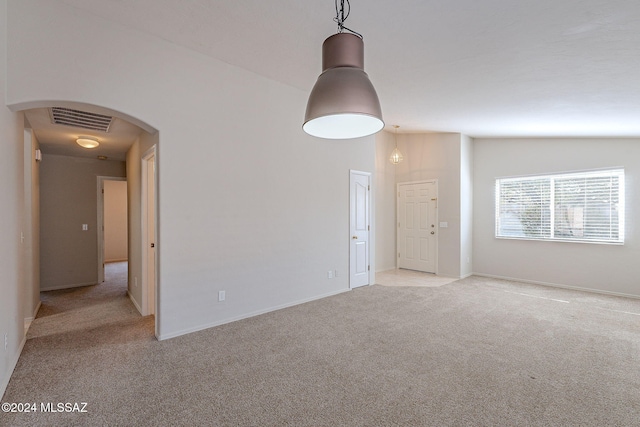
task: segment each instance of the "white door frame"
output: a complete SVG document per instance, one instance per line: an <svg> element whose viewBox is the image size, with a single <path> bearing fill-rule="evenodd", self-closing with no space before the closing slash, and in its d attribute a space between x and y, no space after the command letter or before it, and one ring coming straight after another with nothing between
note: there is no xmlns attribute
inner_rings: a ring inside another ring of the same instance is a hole
<svg viewBox="0 0 640 427"><path fill-rule="evenodd" d="M426 180L405 182L397 183L396 204L396 217L397 221L396 226L396 254L399 254L399 248L401 246L399 229L400 227L400 205L399 201L400 197L400 185L405 185L431 183L435 183L436 195L436 219L435 217L436 230L440 229L438 220L439 216L439 204L438 206L439 190L438 179L428 179ZM436 232L435 247L435 274L438 275L439 241L439 232ZM396 258L396 269L399 269L399 255Z"/></svg>
<svg viewBox="0 0 640 427"><path fill-rule="evenodd" d="M126 181L127 177L97 176L97 231L98 253L98 284L99 284L105 281L104 274L104 181Z"/></svg>
<svg viewBox="0 0 640 427"><path fill-rule="evenodd" d="M155 314L155 323L156 337L158 330L158 288L157 284L158 268L158 220L157 209L158 194L157 190L158 186L157 159L156 146L154 145L143 154L141 160L141 242L142 246L141 255L142 260L141 283L142 315ZM152 243L147 229L148 215L153 215L155 240L154 242L154 262L153 283L150 282L148 270L149 266L147 261L151 248L150 244ZM149 212L147 206L148 186L152 184L154 191L154 201L153 212ZM154 178L153 182L148 182L148 169L151 164L154 168Z"/></svg>
<svg viewBox="0 0 640 427"><path fill-rule="evenodd" d="M367 279L366 285L371 285L371 279L372 275L371 270L371 230L372 217L371 212L371 183L372 179L371 178L372 174L368 172L354 170L350 170L349 181L349 199L350 203L349 214L349 286L351 290L355 287L352 282L351 265L351 261L353 256L352 249L352 237L351 232L353 228L352 220L354 216L351 203L354 196L352 193L353 189L351 184L353 175L359 175L367 177L368 187L368 193L366 210L367 220L367 225L368 229L366 233L367 237L367 249L366 260L368 268Z"/></svg>

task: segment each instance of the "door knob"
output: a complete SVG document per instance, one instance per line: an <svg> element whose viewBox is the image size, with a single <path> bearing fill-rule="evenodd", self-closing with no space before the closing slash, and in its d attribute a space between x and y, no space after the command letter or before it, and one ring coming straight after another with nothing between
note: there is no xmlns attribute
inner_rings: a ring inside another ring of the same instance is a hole
<svg viewBox="0 0 640 427"><path fill-rule="evenodd" d="M352 236L352 239L358 239L358 237L356 236Z"/></svg>
<svg viewBox="0 0 640 427"><path fill-rule="evenodd" d="M430 234L432 234L432 235L436 233L433 231L432 230Z"/></svg>

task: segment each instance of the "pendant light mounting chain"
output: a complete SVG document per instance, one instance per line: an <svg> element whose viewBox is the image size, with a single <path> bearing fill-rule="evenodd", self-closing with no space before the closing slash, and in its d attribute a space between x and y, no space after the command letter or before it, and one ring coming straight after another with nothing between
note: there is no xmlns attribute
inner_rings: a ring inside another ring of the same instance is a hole
<svg viewBox="0 0 640 427"><path fill-rule="evenodd" d="M344 26L344 23L350 14L350 0L335 0L336 17L334 18L334 22L338 23L338 33L343 33L345 30L363 39L363 35L359 33ZM345 2L346 4L346 11L345 8Z"/></svg>

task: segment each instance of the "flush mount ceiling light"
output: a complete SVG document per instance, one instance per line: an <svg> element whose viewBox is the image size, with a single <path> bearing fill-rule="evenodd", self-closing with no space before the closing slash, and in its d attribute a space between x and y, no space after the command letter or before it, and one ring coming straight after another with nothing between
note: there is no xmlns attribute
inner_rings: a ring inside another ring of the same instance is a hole
<svg viewBox="0 0 640 427"><path fill-rule="evenodd" d="M403 157L400 151L398 150L397 145L397 129L400 127L397 125L392 125L395 129L394 138L395 144L395 148L392 153L389 159L390 162L395 165L399 164L403 159Z"/></svg>
<svg viewBox="0 0 640 427"><path fill-rule="evenodd" d="M88 149L95 148L99 146L99 143L97 139L88 137L81 137L76 140L77 144L83 147Z"/></svg>
<svg viewBox="0 0 640 427"><path fill-rule="evenodd" d="M373 86L364 70L364 47L362 35L344 26L344 21L348 18L350 11L350 0L335 0L338 32L325 40L322 47L322 66L323 70L309 96L303 129L307 133L313 136L330 139L343 139L367 136L379 132L384 126L379 99ZM345 2L347 7L345 13Z"/></svg>

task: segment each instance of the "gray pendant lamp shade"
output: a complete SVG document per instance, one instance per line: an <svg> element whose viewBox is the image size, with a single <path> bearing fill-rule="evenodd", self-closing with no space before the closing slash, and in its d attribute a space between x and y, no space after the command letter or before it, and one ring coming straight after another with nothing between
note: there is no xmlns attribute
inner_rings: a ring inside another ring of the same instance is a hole
<svg viewBox="0 0 640 427"><path fill-rule="evenodd" d="M373 86L364 70L364 45L361 37L348 33L337 33L324 40L322 51L323 57L323 71L312 90L308 101L303 129L306 133L318 137L330 139L342 139L363 137L376 133L384 127L379 99Z"/></svg>

